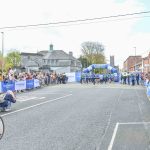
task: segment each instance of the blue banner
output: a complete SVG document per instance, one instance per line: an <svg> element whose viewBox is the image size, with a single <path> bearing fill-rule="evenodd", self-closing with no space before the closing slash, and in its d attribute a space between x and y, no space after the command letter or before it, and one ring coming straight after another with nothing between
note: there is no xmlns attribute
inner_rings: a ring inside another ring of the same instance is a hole
<svg viewBox="0 0 150 150"><path fill-rule="evenodd" d="M26 89L33 89L34 87L34 80L26 80Z"/></svg>
<svg viewBox="0 0 150 150"><path fill-rule="evenodd" d="M15 90L22 90L26 89L26 80L24 81L16 81L15 84Z"/></svg>
<svg viewBox="0 0 150 150"><path fill-rule="evenodd" d="M75 74L75 78L76 82L80 82L81 78L81 72L76 72Z"/></svg>
<svg viewBox="0 0 150 150"><path fill-rule="evenodd" d="M0 81L0 93L2 93L2 85Z"/></svg>
<svg viewBox="0 0 150 150"><path fill-rule="evenodd" d="M40 86L40 83L38 79L34 79L34 86L35 88Z"/></svg>
<svg viewBox="0 0 150 150"><path fill-rule="evenodd" d="M8 90L15 91L15 82L13 81L5 81L7 82L4 81L0 84L2 84L2 92L6 92Z"/></svg>

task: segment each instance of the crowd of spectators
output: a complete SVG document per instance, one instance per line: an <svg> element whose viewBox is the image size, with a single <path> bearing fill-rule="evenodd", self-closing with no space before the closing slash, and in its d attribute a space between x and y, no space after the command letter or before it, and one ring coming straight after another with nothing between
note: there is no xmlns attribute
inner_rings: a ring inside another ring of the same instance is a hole
<svg viewBox="0 0 150 150"><path fill-rule="evenodd" d="M131 73L121 74L120 81L122 84L126 84L134 86L135 85L144 85L144 84L147 80L148 75L147 77L148 74L140 73L142 72L138 72L136 73Z"/></svg>
<svg viewBox="0 0 150 150"><path fill-rule="evenodd" d="M18 81L27 80L38 79L40 81L40 85L58 84L65 84L67 81L67 76L64 74L66 73L58 74L54 72L50 73L40 72L33 72L29 73L25 72L18 73L16 72L11 68L10 67L7 74L6 72L6 74L2 76L2 74L0 74L0 81L5 81L3 82L12 81Z"/></svg>

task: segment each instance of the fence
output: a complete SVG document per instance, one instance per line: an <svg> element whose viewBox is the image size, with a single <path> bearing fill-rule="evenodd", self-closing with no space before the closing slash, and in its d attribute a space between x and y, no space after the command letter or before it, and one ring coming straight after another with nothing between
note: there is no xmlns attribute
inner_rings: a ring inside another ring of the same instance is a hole
<svg viewBox="0 0 150 150"><path fill-rule="evenodd" d="M40 81L37 79L33 79L31 80L17 81L8 81L4 82L6 81L0 82L0 93L3 93L7 91L8 90L13 90L11 91L20 90L32 89L40 86Z"/></svg>

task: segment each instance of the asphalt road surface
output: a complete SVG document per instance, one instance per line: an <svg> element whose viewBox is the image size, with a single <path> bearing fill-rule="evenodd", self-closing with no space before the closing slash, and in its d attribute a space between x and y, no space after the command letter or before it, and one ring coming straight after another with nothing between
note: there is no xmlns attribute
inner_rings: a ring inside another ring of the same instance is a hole
<svg viewBox="0 0 150 150"><path fill-rule="evenodd" d="M66 84L62 85L51 86L23 93L17 95L18 102L13 105L11 112L4 113L0 113L2 116L5 123L5 133L0 143L0 149L3 150L150 150L150 102L146 95L146 88L139 86L132 87L132 86L116 84L101 85L71 84Z"/></svg>

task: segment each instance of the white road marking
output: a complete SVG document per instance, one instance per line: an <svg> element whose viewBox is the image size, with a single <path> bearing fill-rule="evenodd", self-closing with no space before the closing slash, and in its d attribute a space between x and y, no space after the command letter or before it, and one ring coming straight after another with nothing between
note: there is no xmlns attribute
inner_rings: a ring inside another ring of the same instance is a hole
<svg viewBox="0 0 150 150"><path fill-rule="evenodd" d="M45 99L47 97L40 97L42 98L37 98L40 99Z"/></svg>
<svg viewBox="0 0 150 150"><path fill-rule="evenodd" d="M64 98L71 96L73 94L69 94L67 95L53 99L39 103L25 108L21 109L8 113L1 115L2 117L6 116L19 112L30 109L31 108L33 108L44 104L52 102L57 101Z"/></svg>
<svg viewBox="0 0 150 150"><path fill-rule="evenodd" d="M120 93L118 98L115 104L115 106L111 112L109 116L109 117L106 128L105 129L104 135L102 136L99 146L98 145L97 149L102 149L100 148L102 143L102 142L105 137L111 122L111 117L112 119L113 112L116 108L116 107L118 104L123 93L123 89Z"/></svg>
<svg viewBox="0 0 150 150"><path fill-rule="evenodd" d="M117 123L114 130L111 140L111 141L108 147L108 150L112 150L113 145L117 132L119 124L118 121Z"/></svg>
<svg viewBox="0 0 150 150"><path fill-rule="evenodd" d="M146 124L150 124L150 122L125 122L123 123L118 123L121 125L135 125L138 124L136 125Z"/></svg>
<svg viewBox="0 0 150 150"><path fill-rule="evenodd" d="M16 101L22 102L32 100L38 98L36 97L32 97L27 99L21 100L23 99L19 99Z"/></svg>
<svg viewBox="0 0 150 150"><path fill-rule="evenodd" d="M25 101L33 100L33 99L40 99L41 100L41 99L45 99L46 97L40 97L40 98L37 97L31 97L31 98L25 99L25 98L21 99L20 98L17 101L19 101L19 102L25 102ZM24 100L23 100L24 99Z"/></svg>
<svg viewBox="0 0 150 150"><path fill-rule="evenodd" d="M150 122L126 122L122 123L124 122L121 123L117 122L117 123L114 130L111 140L111 141L108 147L108 150L112 150L112 149L114 142L118 129L119 125L137 125L150 124Z"/></svg>

